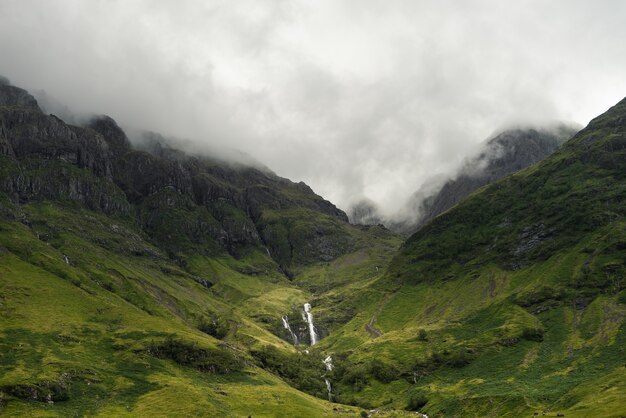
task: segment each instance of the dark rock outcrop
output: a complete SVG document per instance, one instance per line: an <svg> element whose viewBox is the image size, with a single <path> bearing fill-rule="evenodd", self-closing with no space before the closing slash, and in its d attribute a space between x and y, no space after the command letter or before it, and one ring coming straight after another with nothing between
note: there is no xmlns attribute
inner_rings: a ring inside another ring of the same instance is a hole
<svg viewBox="0 0 626 418"><path fill-rule="evenodd" d="M26 91L20 88L10 85L4 78L0 83L0 107L14 106L24 108L26 109L39 110L39 107L35 98Z"/></svg>
<svg viewBox="0 0 626 418"><path fill-rule="evenodd" d="M109 146L109 148L115 158L119 158L131 149L131 145L125 133L117 124L113 119L107 116L100 116L92 119L87 125L87 127L92 129L102 135Z"/></svg>
<svg viewBox="0 0 626 418"><path fill-rule="evenodd" d="M108 145L102 136L89 129L68 125L53 115L46 115L41 112L34 98L23 90L6 84L0 84L0 149L5 158L2 164L5 169L3 177L0 181L1 190L14 200L20 202L48 199L58 199L78 202L92 209L101 210L107 213L127 213L129 209L125 196L110 181L112 177L112 160Z"/></svg>
<svg viewBox="0 0 626 418"><path fill-rule="evenodd" d="M222 161L214 158L190 156L168 145L168 140L157 134L147 134L140 149L133 147L124 132L112 118L104 116L94 118L83 127L69 125L53 115L46 115L39 108L35 99L24 90L0 82L0 156L3 168L0 178L0 190L19 203L46 200L77 203L92 209L123 216L137 216L136 220L153 239L172 256L189 249L202 253L226 251L237 258L256 246L264 252L269 248L271 255L286 273L293 266L329 260L341 255L351 246L350 234L345 231L346 214L316 194L304 183L295 183L276 175L267 169ZM307 222L299 222L293 212L307 210Z"/></svg>

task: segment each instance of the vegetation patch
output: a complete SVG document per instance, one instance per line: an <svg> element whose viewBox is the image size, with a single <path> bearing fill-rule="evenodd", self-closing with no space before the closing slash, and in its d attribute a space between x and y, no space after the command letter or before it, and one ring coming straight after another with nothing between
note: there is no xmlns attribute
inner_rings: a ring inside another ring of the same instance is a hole
<svg viewBox="0 0 626 418"><path fill-rule="evenodd" d="M265 346L259 349L250 352L257 362L258 366L278 375L286 381L290 385L302 391L317 397L327 399L328 397L327 389L323 377L326 372L322 357L314 353L308 354L304 352L286 353L273 346Z"/></svg>
<svg viewBox="0 0 626 418"><path fill-rule="evenodd" d="M222 318L214 316L209 319L201 319L198 325L198 329L203 332L213 337L218 339L222 339L228 334L230 327L228 321Z"/></svg>
<svg viewBox="0 0 626 418"><path fill-rule="evenodd" d="M428 399L424 393L418 392L410 394L407 403L406 409L413 411L418 411L422 409L428 403Z"/></svg>
<svg viewBox="0 0 626 418"><path fill-rule="evenodd" d="M21 384L7 385L0 387L0 392L18 399L30 401L46 402L51 403L61 401L65 401L69 399L69 384L73 376L69 373L65 373L55 380L47 380L32 384L25 383ZM3 395L0 395L0 399L2 399Z"/></svg>
<svg viewBox="0 0 626 418"><path fill-rule="evenodd" d="M172 337L168 337L165 341L157 343L155 342L151 343L145 351L150 355L159 358L171 360L178 364L196 369L203 372L218 374L226 374L241 371L244 365L242 360L237 357L228 350L220 348L201 348L195 343L191 343Z"/></svg>

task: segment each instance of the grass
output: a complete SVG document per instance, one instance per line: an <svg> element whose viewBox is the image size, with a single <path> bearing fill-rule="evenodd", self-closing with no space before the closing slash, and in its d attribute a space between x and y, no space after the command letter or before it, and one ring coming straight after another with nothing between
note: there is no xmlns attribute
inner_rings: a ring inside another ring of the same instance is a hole
<svg viewBox="0 0 626 418"><path fill-rule="evenodd" d="M44 203L19 207L25 224L7 220L0 222L0 243L3 249L0 260L0 307L4 319L0 341L1 388L21 384L36 386L46 381L56 381L68 373L69 400L48 404L44 402L25 402L5 394L5 415L157 415L164 405L170 405L164 415L198 415L201 411L223 415L251 414L258 416L318 416L337 413L329 402L306 395L254 365L254 359L247 354L251 347L275 347L284 352L300 356L288 342L268 332L281 326L280 316L313 297L277 272L276 265L254 252L243 258L194 256L184 269L173 263L124 217L114 218L79 208ZM247 365L243 371L230 373L224 377L198 371L184 364L176 365L166 357L149 355L150 348L172 336L207 349L231 351ZM201 318L209 321L216 316L226 320L230 329L221 342L196 329ZM348 274L352 266L373 261L358 255L333 264L343 274ZM347 416L354 416L356 410L340 406ZM317 374L311 376L322 390L323 382ZM373 277L364 277L364 283L370 283ZM311 271L328 266L311 266ZM209 281L209 289L200 283ZM321 359L317 368L323 371ZM355 284L344 281L348 288ZM314 308L320 312L323 304ZM327 393L317 393L324 399Z"/></svg>
<svg viewBox="0 0 626 418"><path fill-rule="evenodd" d="M55 232L56 238L47 243L39 240L28 226L19 223L5 222L1 224L3 252L0 256L0 293L3 322L0 340L2 345L0 387L19 383L28 384L57 379L61 374L77 370L80 374L93 373L93 384L86 385L82 377L70 383L72 394L69 401L53 404L9 401L5 414L24 414L45 415L49 412L57 415L127 413L131 415L135 407L141 409L142 400L154 391L180 397L179 391L188 391L187 396L196 400L200 392L189 384L190 373L196 381L199 375L192 371L178 371L182 376L173 384L161 380L161 369L171 369L167 361L146 357L142 350L152 342L170 334L207 347L219 347L223 343L194 329L193 315L202 316L207 309L218 312L231 311L237 329L225 341L238 353L238 346L251 339L284 347L288 345L230 307L182 272L178 275L166 275L161 272L165 260L127 256L96 246L93 242L109 239L106 228L101 228L107 218L94 219L84 225L80 220L85 218L54 207L31 207L32 225L37 225L37 216L45 217L47 229ZM292 397L304 396L283 383L272 381L276 393L288 392ZM242 375L240 384L235 378L233 385L243 385L256 379ZM254 409L258 412L265 411L262 401ZM202 394L203 401L195 405L212 403ZM88 396L91 390L99 393L95 399ZM192 413L181 405L181 414ZM70 264L65 263L63 255L69 256ZM311 408L312 401L300 401ZM62 233L57 230L58 224L63 224ZM205 376L206 384L215 378Z"/></svg>
<svg viewBox="0 0 626 418"><path fill-rule="evenodd" d="M357 415L358 408L333 405L324 400L326 393L318 393L319 398L304 394L256 365L248 350L269 346L300 357L291 344L269 331L282 328L280 317L305 301L313 299L311 294L277 273L276 266L254 251L244 258L194 256L184 269L174 263L153 244L125 217L116 218L70 206L41 203L9 208L20 211L24 223L7 220L0 222L0 310L4 319L0 333L0 387L4 387L3 415L60 416L88 415L99 416L183 416L213 414L228 416L296 416ZM222 376L201 371L163 356L150 355L150 348L174 336L189 345L211 350L225 350L242 359L245 369ZM52 403L19 400L8 394L8 387L17 384L36 386L48 381L57 382L66 374L69 399ZM221 341L197 330L200 320L210 321L216 316L229 323L229 330ZM345 275L354 264L341 260L336 265ZM322 372L321 354L316 350L317 368ZM321 389L324 381L316 374L311 376ZM373 262L358 255L354 259L366 263ZM369 283L375 277L365 277L363 283ZM323 305L314 308L320 313ZM327 268L321 265L310 269Z"/></svg>

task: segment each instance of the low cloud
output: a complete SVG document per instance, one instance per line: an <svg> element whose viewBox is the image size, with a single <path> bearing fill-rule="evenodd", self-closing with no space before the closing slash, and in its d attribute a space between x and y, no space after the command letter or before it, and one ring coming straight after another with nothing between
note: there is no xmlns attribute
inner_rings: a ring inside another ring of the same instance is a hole
<svg viewBox="0 0 626 418"><path fill-rule="evenodd" d="M159 1L1 0L0 5L0 72L15 84L31 90L43 90L50 99L67 106L68 114L106 113L130 129L146 129L189 140L191 151L225 147L239 149L283 176L310 184L314 190L345 208L364 197L372 200L387 214L395 213L431 177L455 172L480 143L500 126L561 120L584 124L626 95L626 55L621 44L626 34L626 4L617 0L591 2L580 0L505 2L495 0L378 2L373 0L267 1Z"/></svg>

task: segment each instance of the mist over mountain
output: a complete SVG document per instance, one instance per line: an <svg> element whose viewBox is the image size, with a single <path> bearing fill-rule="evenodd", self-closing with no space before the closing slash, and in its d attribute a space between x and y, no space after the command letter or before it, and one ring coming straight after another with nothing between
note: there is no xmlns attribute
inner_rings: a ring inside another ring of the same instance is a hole
<svg viewBox="0 0 626 418"><path fill-rule="evenodd" d="M354 243L349 236L341 231L341 224L347 221L345 213L317 195L304 183L294 183L278 176L264 166L243 164L243 156L237 163L217 157L192 156L171 146L173 142L156 133L144 133L137 146L132 145L124 132L112 118L104 116L93 117L82 127L66 124L56 116L43 114L33 96L24 90L5 83L0 85L0 105L4 109L0 121L0 137L2 153L21 167L22 174L19 179L6 178L0 189L17 201L24 202L60 198L70 199L110 215L135 215L145 231L158 241L173 255L192 247L208 253L224 251L235 257L256 247L269 252L286 274L294 267L313 259L330 260L341 254ZM302 226L297 235L281 225L281 219L268 220L262 217L263 210L309 210L329 218L327 222ZM64 169L54 173L54 163L57 159L89 171L90 176L75 177Z"/></svg>
<svg viewBox="0 0 626 418"><path fill-rule="evenodd" d="M620 98L618 92L626 89L623 75L626 61L620 53L625 7L620 1L603 1L601 7L582 0L510 4L505 7L497 0L471 1L462 7L450 2L401 0L386 8L372 0L356 3L352 0L308 2L302 0L272 2L247 0L233 4L221 0L191 1L184 6L145 0L100 2L24 0L0 2L0 73L40 98L42 92L74 113L102 113L112 116L134 141L133 129L159 132L166 137L187 138L190 152L213 153L223 147L240 150L282 176L309 184L314 190L345 210L362 198L373 201L387 217L403 208L410 196L434 175L454 172L495 128L521 122L531 126L557 120L584 123ZM67 112L49 111L72 124Z"/></svg>
<svg viewBox="0 0 626 418"><path fill-rule="evenodd" d="M403 209L388 218L382 214L373 201L362 201L351 207L348 213L351 223L369 225L383 224L395 231L410 234L434 217L449 209L479 188L540 161L558 149L560 145L575 134L580 128L572 124L558 124L551 127L522 127L505 130L484 142L478 155L468 159L459 170L447 179L443 174L429 180L416 191Z"/></svg>

